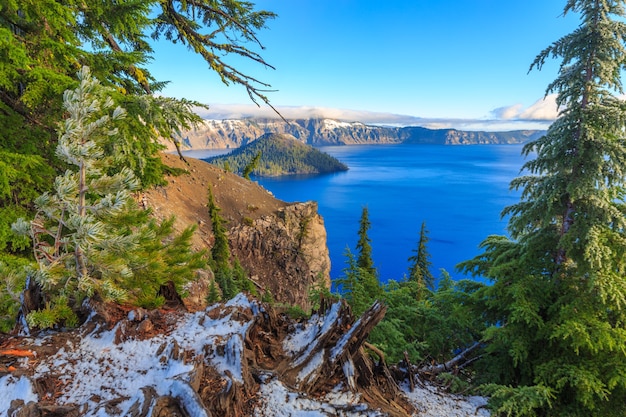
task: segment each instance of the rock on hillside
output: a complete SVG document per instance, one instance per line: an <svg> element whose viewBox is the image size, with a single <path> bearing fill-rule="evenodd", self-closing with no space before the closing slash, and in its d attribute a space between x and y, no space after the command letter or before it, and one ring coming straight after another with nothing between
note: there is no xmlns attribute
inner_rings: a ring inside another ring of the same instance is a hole
<svg viewBox="0 0 626 417"><path fill-rule="evenodd" d="M212 187L214 197L222 216L227 222L231 252L238 257L244 267L252 273L251 278L261 291L269 289L277 302L296 304L308 309L309 305L308 294L311 287L321 284L330 287L330 259L326 242L326 232L323 221L317 210L317 203L311 202L290 204L276 199L266 190L255 183L196 159L186 157L188 165L172 154L163 154L164 162L170 166L188 170L188 174L167 178L168 185L149 190L143 194L141 203L146 207L150 207L158 218L167 218L176 215L176 229L181 230L194 223L198 228L193 239L195 249L206 249L212 247L213 239L210 219L207 208L208 186ZM203 308L203 298L188 301ZM198 286L207 285L206 280L200 280Z"/></svg>
<svg viewBox="0 0 626 417"><path fill-rule="evenodd" d="M246 145L267 133L288 134L307 144L314 146L367 144L397 144L402 143L455 145L466 144L503 144L522 143L540 136L545 132L534 130L524 130L504 132L461 131L453 129L429 129L415 126L397 127L367 125L359 122L345 122L329 119L299 119L286 122L278 119L235 119L231 120L206 120L201 126L184 133L183 148L192 150L237 148Z"/></svg>

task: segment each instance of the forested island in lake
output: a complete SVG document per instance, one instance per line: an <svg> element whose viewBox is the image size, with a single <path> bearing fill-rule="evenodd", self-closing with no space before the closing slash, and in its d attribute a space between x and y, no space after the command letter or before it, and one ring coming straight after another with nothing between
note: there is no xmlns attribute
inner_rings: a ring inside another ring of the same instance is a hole
<svg viewBox="0 0 626 417"><path fill-rule="evenodd" d="M278 176L283 175L328 173L348 170L348 167L337 159L308 145L304 144L291 135L285 134L276 134L268 133L254 141L234 150L228 154L207 159L208 162L217 165L230 171L242 173L244 177L253 174L263 176Z"/></svg>

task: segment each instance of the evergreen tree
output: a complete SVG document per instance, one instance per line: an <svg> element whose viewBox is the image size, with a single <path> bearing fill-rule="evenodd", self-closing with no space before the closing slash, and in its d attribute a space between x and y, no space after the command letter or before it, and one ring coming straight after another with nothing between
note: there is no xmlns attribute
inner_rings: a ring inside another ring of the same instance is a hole
<svg viewBox="0 0 626 417"><path fill-rule="evenodd" d="M369 238L368 233L371 226L371 223L369 219L369 211L367 206L362 207L362 214L359 222L358 239L356 247L357 251L358 251L357 266L375 276L378 274L374 266L372 255L371 239Z"/></svg>
<svg viewBox="0 0 626 417"><path fill-rule="evenodd" d="M206 299L207 303L212 304L216 303L220 301L220 294L215 279L211 281L209 286L208 293Z"/></svg>
<svg viewBox="0 0 626 417"><path fill-rule="evenodd" d="M365 311L375 300L369 297L363 285L361 273L363 272L358 266L355 258L349 248L346 248L345 255L347 259L347 266L343 269L344 274L336 280L336 284L339 286L339 290L343 297L351 307L354 314L359 315Z"/></svg>
<svg viewBox="0 0 626 417"><path fill-rule="evenodd" d="M368 231L371 225L369 219L367 206L362 209L362 215L360 219L360 225L358 233L359 239L357 243L358 257L355 258L351 251L347 248L345 253L347 258L347 266L344 270L344 275L336 281L344 298L347 300L356 314L360 314L365 310L382 295L382 288L378 280L377 271L373 265L373 261L371 255L370 239L368 235Z"/></svg>
<svg viewBox="0 0 626 417"><path fill-rule="evenodd" d="M411 262L409 269L409 274L408 279L417 283L422 290L418 292L418 297L422 297L423 289L430 289L434 288L435 281L430 269L432 265L430 258L430 254L428 251L427 244L429 240L425 222L423 222L421 226L419 239L417 248L412 251L416 254L408 258L409 262Z"/></svg>
<svg viewBox="0 0 626 417"><path fill-rule="evenodd" d="M492 235L483 244L484 254L460 266L494 280L494 284L481 292L486 314L494 325L487 332L489 362L484 364L484 375L496 384L490 386L492 404L498 412L512 415L622 416L626 414L626 224L624 199L626 155L626 104L613 95L623 92L620 76L626 62L624 1L567 0L564 13L580 13L581 25L574 32L558 40L539 54L530 67L540 69L548 58L562 58L559 74L546 93L556 92L560 113L545 136L524 146L525 155L536 152L536 158L524 164L529 174L513 180L512 187L522 189L521 202L505 209L504 214L510 215L509 230L513 240Z"/></svg>
<svg viewBox="0 0 626 417"><path fill-rule="evenodd" d="M77 322L75 313L84 298L96 296L105 300L133 303L148 307L156 307L164 301L159 295L160 288L171 281L179 291L193 276L193 271L203 265L199 254L191 254L189 242L193 229L187 229L181 236L171 238L173 220L158 224L149 218L149 212L138 209L130 193L139 187L139 182L130 169L124 169L113 175L108 174L109 164L119 155L105 152L105 146L119 135L114 123L125 116L125 112L120 106L112 110L113 102L107 94L111 90L101 86L85 66L77 76L81 84L74 90L67 90L64 95L64 107L69 116L60 127L57 154L62 161L76 168L57 177L54 184L55 194L44 193L35 200L37 215L30 223L20 218L14 225L15 230L32 238L35 258L39 267L33 276L43 289L47 303L44 309L30 313L27 319L30 326L49 327L62 323L73 325ZM166 246L162 242L166 239L171 240Z"/></svg>
<svg viewBox="0 0 626 417"><path fill-rule="evenodd" d="M365 292L367 298L370 302L374 302L382 293L382 289L378 280L378 273L375 267L372 257L372 249L370 244L371 240L368 235L371 224L369 220L369 212L367 206L363 206L362 213L359 224L358 239L356 247L358 251L358 256L356 261L356 265L358 269L358 278Z"/></svg>
<svg viewBox="0 0 626 417"><path fill-rule="evenodd" d="M246 291L256 295L256 288L253 282L248 278L248 274L241 264L238 258L235 257L231 264L231 255L226 227L224 225L225 221L219 213L221 210L216 204L211 188L209 186L208 195L208 208L211 219L214 238L214 243L211 250L212 260L211 265L215 274L215 280L218 284L222 292L222 298L227 300L232 298L242 291Z"/></svg>
<svg viewBox="0 0 626 417"><path fill-rule="evenodd" d="M176 143L181 131L201 121L193 108L201 103L154 95L167 84L154 78L149 69L153 53L148 37L177 44L199 54L224 83L244 86L253 101L269 102L263 92L268 85L236 68L228 59L235 55L271 68L255 50L262 47L256 34L275 15L271 12L254 10L254 4L244 1L209 0L183 1L135 0L124 2L94 1L20 0L2 2L0 7L0 178L0 257L11 263L8 254L23 254L23 241L7 232L17 217L31 215L32 200L43 192L50 191L54 176L68 168L55 154L57 142L56 124L63 116L62 92L77 87L76 71L83 66L89 66L93 74L106 86L114 88L108 94L115 104L125 108L128 117L118 121L116 126L120 133L116 141L103 145L106 152L118 154L118 158L111 160L106 172L111 175L119 172L125 167L131 169L144 187L164 182L163 175L171 169L163 165L159 152L165 148L161 142L165 137Z"/></svg>
<svg viewBox="0 0 626 417"><path fill-rule="evenodd" d="M244 178L250 180L250 174L255 170L258 165L262 155L262 151L258 151L255 155L250 161L244 168L242 172L243 179Z"/></svg>
<svg viewBox="0 0 626 417"><path fill-rule="evenodd" d="M384 351L390 363L402 360L406 351L413 364L429 360L439 363L444 363L472 345L481 338L481 333L485 328L474 294L482 288L483 284L468 280L453 281L446 271L442 271L442 277L436 290L425 290L415 281L398 282L391 280L385 285L382 299L388 307L384 320L372 331L369 341ZM475 352L473 358L481 353Z"/></svg>
<svg viewBox="0 0 626 417"><path fill-rule="evenodd" d="M216 269L224 269L230 267L230 252L227 231L224 225L225 221L220 214L221 209L216 205L211 186L208 189L208 209L211 220L214 242L211 250L212 260Z"/></svg>

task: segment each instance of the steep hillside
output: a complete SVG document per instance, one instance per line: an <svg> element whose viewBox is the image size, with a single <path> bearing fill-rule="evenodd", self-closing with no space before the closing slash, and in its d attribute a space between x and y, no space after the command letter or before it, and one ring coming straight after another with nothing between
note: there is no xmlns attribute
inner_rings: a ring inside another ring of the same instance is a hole
<svg viewBox="0 0 626 417"><path fill-rule="evenodd" d="M472 144L503 144L522 143L540 136L544 131L524 130L501 132L462 131L452 129L429 129L415 126L403 127L391 127L367 125L359 122L345 122L329 119L299 119L286 122L278 119L235 119L233 120L207 120L199 127L184 133L183 147L187 149L217 149L236 148L247 144L268 133L287 134L292 135L300 141L313 146L371 144L424 143L449 145Z"/></svg>
<svg viewBox="0 0 626 417"><path fill-rule="evenodd" d="M331 156L299 141L293 135L268 133L228 154L211 158L207 162L222 167L228 165L232 171L240 173L248 166L259 152L261 157L252 173L261 176L271 176L301 174L313 174L328 173L348 170L347 166Z"/></svg>
<svg viewBox="0 0 626 417"><path fill-rule="evenodd" d="M167 178L169 185L146 191L141 197L143 205L152 209L157 217L166 218L176 215L176 228L180 230L193 223L198 226L193 242L195 248L204 249L212 247L213 239L210 219L207 208L208 186L212 187L216 203L221 210L220 214L227 220L231 252L239 258L243 266L252 273L251 278L262 291L269 290L277 301L289 304L297 304L305 308L309 306L308 294L312 286L322 283L328 286L330 282L330 260L326 242L326 232L322 218L317 212L317 204L313 202L292 204L278 200L257 184L202 161L187 157L187 165L173 154L164 154L163 159L168 165L187 170L189 174ZM189 300L202 305L204 299ZM207 285L201 279L197 285Z"/></svg>

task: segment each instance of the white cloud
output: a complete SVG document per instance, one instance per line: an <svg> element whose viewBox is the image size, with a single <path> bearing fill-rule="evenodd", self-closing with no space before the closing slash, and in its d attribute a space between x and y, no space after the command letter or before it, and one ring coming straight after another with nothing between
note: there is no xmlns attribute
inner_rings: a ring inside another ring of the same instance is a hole
<svg viewBox="0 0 626 417"><path fill-rule="evenodd" d="M275 106L282 116L287 119L310 118L327 118L351 122L378 123L388 122L392 123L396 122L400 123L409 116L404 116L390 113L363 111L311 106ZM253 104L213 104L207 109L199 109L197 114L206 119L232 119L256 117L276 118L280 117L268 106L263 106L259 107Z"/></svg>
<svg viewBox="0 0 626 417"><path fill-rule="evenodd" d="M516 104L511 106L498 108L492 111L493 116L497 119L508 120L533 121L553 121L557 118L558 112L556 102L556 95L552 94L545 97L545 98L538 100L530 106L525 108L520 104Z"/></svg>
<svg viewBox="0 0 626 417"><path fill-rule="evenodd" d="M389 113L308 106L275 106L281 115L287 119L328 118L349 122L361 122L366 124L404 126L421 126L434 129L451 128L462 130L469 130L500 131L526 129L546 129L556 117L556 107L553 96L549 96L544 100L539 100L528 108L518 104L511 106L495 109L489 118L481 119L439 118L426 118L414 116ZM199 109L197 114L206 119L212 119L267 118L276 118L280 117L268 106L257 106L253 104L213 104L207 109Z"/></svg>

